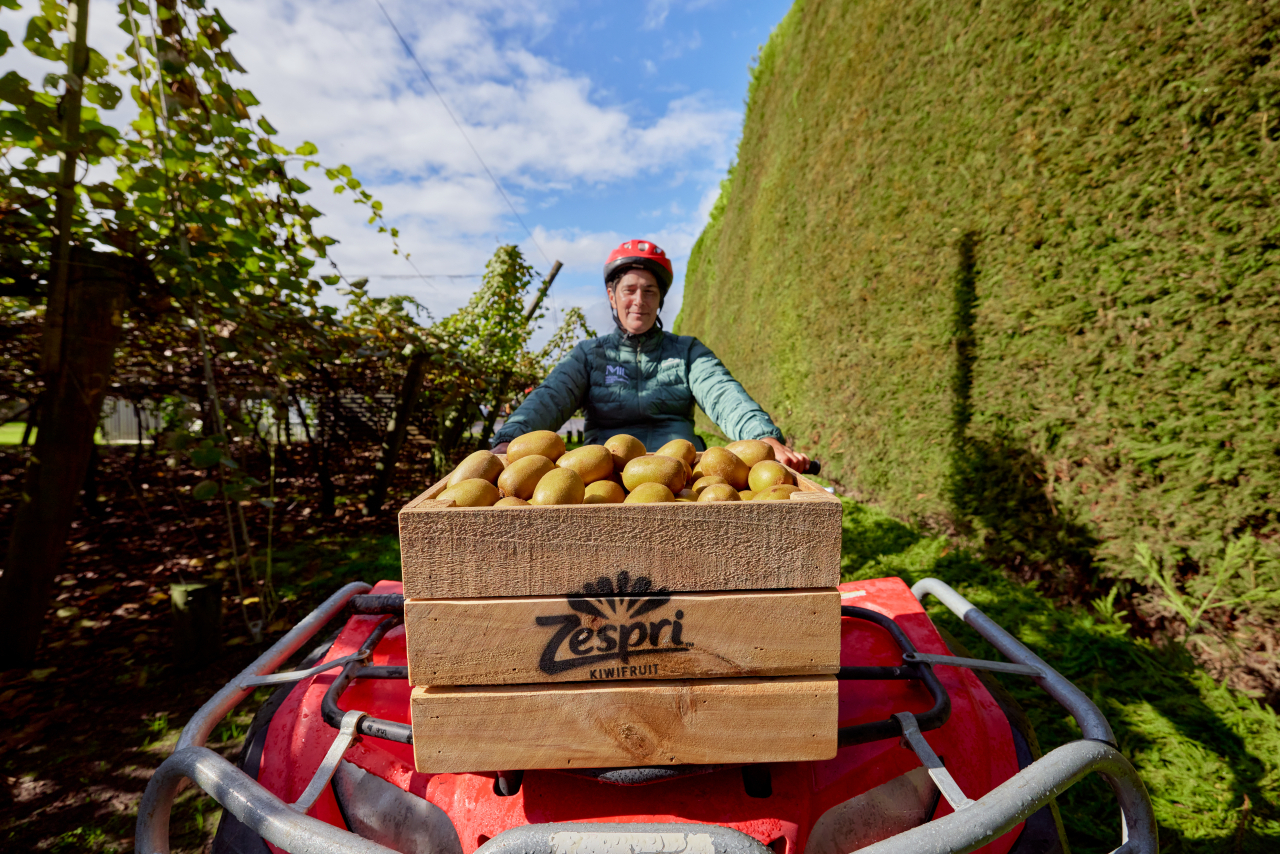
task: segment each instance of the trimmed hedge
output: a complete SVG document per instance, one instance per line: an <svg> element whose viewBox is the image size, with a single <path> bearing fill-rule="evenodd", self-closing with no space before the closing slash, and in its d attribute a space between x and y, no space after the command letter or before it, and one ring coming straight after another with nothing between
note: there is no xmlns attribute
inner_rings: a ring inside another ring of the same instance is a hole
<svg viewBox="0 0 1280 854"><path fill-rule="evenodd" d="M1276 202L1280 187L1280 6L1261 2L1154 2L1147 0L931 2L927 0L799 0L762 50L754 73L739 154L691 260L678 329L706 340L799 444L817 453L834 477L902 517L943 519L975 530L1005 563L1026 563L1087 588L1095 568L1150 584L1153 571L1197 597L1248 596L1262 612L1274 607L1280 582L1280 222Z"/></svg>

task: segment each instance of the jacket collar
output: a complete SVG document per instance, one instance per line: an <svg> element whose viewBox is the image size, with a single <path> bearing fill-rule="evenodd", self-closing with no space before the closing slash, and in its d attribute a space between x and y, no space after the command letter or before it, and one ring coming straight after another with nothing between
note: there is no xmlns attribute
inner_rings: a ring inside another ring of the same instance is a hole
<svg viewBox="0 0 1280 854"><path fill-rule="evenodd" d="M655 324L650 330L637 336L626 335L620 330L614 330L610 335L611 340L614 345L631 347L640 350L648 350L657 344L661 342L666 333Z"/></svg>

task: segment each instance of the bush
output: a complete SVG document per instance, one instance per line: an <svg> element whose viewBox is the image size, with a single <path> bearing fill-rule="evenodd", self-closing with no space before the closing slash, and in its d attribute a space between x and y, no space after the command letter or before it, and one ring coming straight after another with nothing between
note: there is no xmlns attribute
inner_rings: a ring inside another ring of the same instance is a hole
<svg viewBox="0 0 1280 854"><path fill-rule="evenodd" d="M1153 587L1152 566L1194 597L1214 593L1262 616L1275 615L1280 581L1280 452L1280 222L1274 197L1280 190L1280 82L1275 54L1280 12L1273 4L991 0L942 6L921 0L811 3L800 0L760 53L736 163L690 262L679 331L705 339L798 443L817 453L833 477L903 518L943 520L979 535L993 558L1051 579L1069 595L1091 595L1099 574ZM1230 563L1238 569L1199 581L1205 570Z"/></svg>

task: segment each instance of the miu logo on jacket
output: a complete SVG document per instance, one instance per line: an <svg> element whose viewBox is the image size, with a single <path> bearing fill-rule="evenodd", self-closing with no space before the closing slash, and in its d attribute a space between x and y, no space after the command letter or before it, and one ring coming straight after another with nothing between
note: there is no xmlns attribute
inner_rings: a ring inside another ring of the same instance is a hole
<svg viewBox="0 0 1280 854"><path fill-rule="evenodd" d="M628 382L629 380L624 366L605 365L605 384L609 385L621 382Z"/></svg>

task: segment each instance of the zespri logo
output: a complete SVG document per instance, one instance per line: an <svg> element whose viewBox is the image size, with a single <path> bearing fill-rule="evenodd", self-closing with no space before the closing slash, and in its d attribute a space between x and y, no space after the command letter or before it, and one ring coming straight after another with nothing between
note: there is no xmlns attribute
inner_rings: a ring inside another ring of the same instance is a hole
<svg viewBox="0 0 1280 854"><path fill-rule="evenodd" d="M659 663L650 657L687 651L693 644L684 640L683 610L676 610L669 616L662 611L671 603L667 589L653 589L651 579L643 576L632 579L627 571L620 571L614 580L603 576L592 582L584 583L582 592L568 595L565 602L573 613L535 617L538 626L558 627L544 648L539 661L539 669L550 676L585 667L591 667L590 679L610 679L660 675ZM612 662L619 662L613 666L598 666Z"/></svg>

